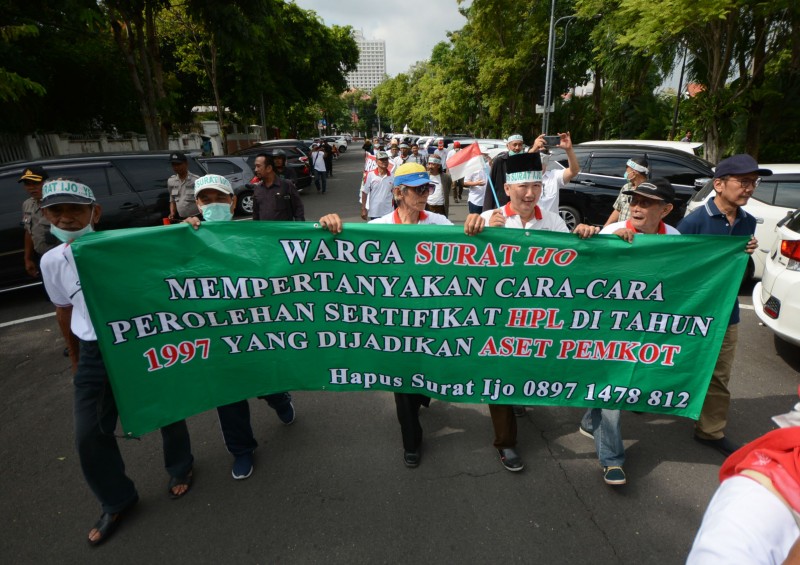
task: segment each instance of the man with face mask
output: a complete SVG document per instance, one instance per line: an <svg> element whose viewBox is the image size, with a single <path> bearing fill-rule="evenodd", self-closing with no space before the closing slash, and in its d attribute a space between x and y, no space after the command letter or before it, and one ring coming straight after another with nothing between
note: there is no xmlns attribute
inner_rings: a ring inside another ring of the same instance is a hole
<svg viewBox="0 0 800 565"><path fill-rule="evenodd" d="M628 160L626 164L626 168L624 176L627 182L622 188L613 206L612 212L604 225L607 226L614 223L627 220L630 215L629 198L626 194L626 191L635 190L640 184L648 179L649 173L649 165L646 157L636 157Z"/></svg>
<svg viewBox="0 0 800 565"><path fill-rule="evenodd" d="M51 300L56 306L58 323L66 339L71 340L70 354L73 364L75 442L84 478L102 506L102 514L89 533L87 542L93 546L104 542L114 533L124 514L136 504L138 496L134 483L125 475L125 467L114 433L118 415L116 404L88 310L73 256L71 242L93 231L102 211L89 187L78 182L58 179L44 184L41 206L51 225L51 233L64 243L46 253L42 259L41 268L45 287ZM169 474L168 495L173 499L183 497L191 488L193 459L186 421L182 420L161 428L165 465Z"/></svg>
<svg viewBox="0 0 800 565"><path fill-rule="evenodd" d="M226 447L234 457L232 472L233 478L239 480L247 479L253 473L253 453L258 444L254 436L251 423L249 403L246 399L229 405L221 406L217 408L220 425ZM196 202L205 222L227 221L232 219L236 204L236 198L230 182L224 177L217 175L207 175L198 179L195 184ZM293 424L295 414L291 396L287 391L258 397L265 400L276 412L280 420L286 425ZM201 228L201 220L195 216L186 220L195 229Z"/></svg>

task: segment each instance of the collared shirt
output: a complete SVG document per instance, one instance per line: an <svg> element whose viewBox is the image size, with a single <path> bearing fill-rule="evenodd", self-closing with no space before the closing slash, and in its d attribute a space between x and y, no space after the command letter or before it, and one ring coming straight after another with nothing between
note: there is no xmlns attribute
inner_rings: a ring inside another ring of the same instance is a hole
<svg viewBox="0 0 800 565"><path fill-rule="evenodd" d="M96 341L97 337L89 315L80 281L77 272L71 246L63 243L48 251L42 258L40 267L45 288L52 303L59 307L73 307L70 325L73 334L80 339L86 341Z"/></svg>
<svg viewBox="0 0 800 565"><path fill-rule="evenodd" d="M408 163L416 163L425 166L427 165L427 159L423 154L418 152L415 156L412 152L406 161Z"/></svg>
<svg viewBox="0 0 800 565"><path fill-rule="evenodd" d="M44 216L40 207L40 202L31 197L24 201L22 206L23 216L22 223L25 230L30 234L35 252L42 256L60 243L50 232L50 223Z"/></svg>
<svg viewBox="0 0 800 565"><path fill-rule="evenodd" d="M449 219L440 214L431 212L421 211L419 217L418 224L439 225L453 225ZM372 220L368 223L379 224L403 224L398 211L394 209L394 211Z"/></svg>
<svg viewBox="0 0 800 565"><path fill-rule="evenodd" d="M291 182L275 175L272 185L266 186L261 182L254 187L253 198L253 221L304 221L304 206L297 190Z"/></svg>
<svg viewBox="0 0 800 565"><path fill-rule="evenodd" d="M630 215L630 195L622 193L633 188L630 182L628 182L621 188L618 196L613 205L613 209L619 212L618 220L621 221L627 220Z"/></svg>
<svg viewBox="0 0 800 565"><path fill-rule="evenodd" d="M557 214L550 212L541 210L537 205L534 209L534 217L523 225L520 215L513 209L510 202L501 208L501 212L507 219L505 227L510 228L519 228L550 231L569 233L569 230L562 218ZM480 214L488 226L494 210L488 210Z"/></svg>
<svg viewBox="0 0 800 565"><path fill-rule="evenodd" d="M631 223L630 219L610 224L600 230L599 234L612 234L620 229L629 229L641 233L640 231L635 229ZM659 225L658 232L659 235L680 235L680 232L675 228L666 224L662 221Z"/></svg>
<svg viewBox="0 0 800 565"><path fill-rule="evenodd" d="M752 236L756 229L756 219L739 206L737 214L732 226L729 222L725 214L721 212L715 203L713 198L707 200L703 206L698 208L680 221L677 227L681 234L689 235L694 234ZM731 316L729 325L739 323L740 319L738 298L737 297Z"/></svg>
<svg viewBox="0 0 800 565"><path fill-rule="evenodd" d="M182 180L175 174L170 176L167 183L171 201L175 202L178 215L183 218L198 215L200 212L196 204L194 192L194 183L199 177L189 171L186 178Z"/></svg>
<svg viewBox="0 0 800 565"><path fill-rule="evenodd" d="M393 211L392 202L392 198L393 178L391 174L383 176L377 173L377 169L369 172L361 191L367 195L366 206L370 218L377 218Z"/></svg>

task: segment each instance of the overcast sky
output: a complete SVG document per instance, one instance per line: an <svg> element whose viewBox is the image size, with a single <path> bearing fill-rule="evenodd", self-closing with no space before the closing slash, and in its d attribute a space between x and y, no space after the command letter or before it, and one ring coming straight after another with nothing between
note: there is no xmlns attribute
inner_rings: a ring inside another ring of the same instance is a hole
<svg viewBox="0 0 800 565"><path fill-rule="evenodd" d="M298 6L315 11L327 25L349 25L355 29L362 30L365 39L383 39L386 43L387 74L393 76L406 71L417 61L429 59L432 49L438 42L447 40L446 32L461 29L466 22L465 18L458 12L456 0L433 0L422 3L413 2L399 3L383 0L294 0Z"/></svg>

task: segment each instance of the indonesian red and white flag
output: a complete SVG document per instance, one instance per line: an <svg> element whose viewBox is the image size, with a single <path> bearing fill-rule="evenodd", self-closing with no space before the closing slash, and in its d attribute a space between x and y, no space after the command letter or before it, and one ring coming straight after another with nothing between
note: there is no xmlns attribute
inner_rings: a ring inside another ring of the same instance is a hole
<svg viewBox="0 0 800 565"><path fill-rule="evenodd" d="M476 142L470 144L468 147L457 152L446 161L446 167L451 176L454 181L465 177L468 175L482 170L484 166L484 162L479 144Z"/></svg>

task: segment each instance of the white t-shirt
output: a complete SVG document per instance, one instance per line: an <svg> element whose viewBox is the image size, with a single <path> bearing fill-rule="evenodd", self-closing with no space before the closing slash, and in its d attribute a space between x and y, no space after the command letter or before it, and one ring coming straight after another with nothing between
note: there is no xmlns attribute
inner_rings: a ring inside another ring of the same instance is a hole
<svg viewBox="0 0 800 565"><path fill-rule="evenodd" d="M321 172L326 172L325 157L324 151L320 150L316 150L311 153L312 164L314 169Z"/></svg>
<svg viewBox="0 0 800 565"><path fill-rule="evenodd" d="M564 169L548 170L543 174L542 180L543 184L542 194L538 203L540 209L555 213L559 213L559 189L565 186L564 179L565 168Z"/></svg>
<svg viewBox="0 0 800 565"><path fill-rule="evenodd" d="M420 214L418 224L445 225L454 225L451 221L443 215L431 212L422 211ZM398 212L394 211L379 218L373 219L368 223L379 224L401 224Z"/></svg>
<svg viewBox="0 0 800 565"><path fill-rule="evenodd" d="M627 227L627 220L625 221L617 222L609 225L602 228L599 234L612 234L619 229L623 229ZM667 224L663 224L663 228L666 232L661 235L680 235L680 232L675 228Z"/></svg>
<svg viewBox="0 0 800 565"><path fill-rule="evenodd" d="M380 176L374 171L369 171L366 181L361 191L367 195L366 207L370 217L375 218L391 212L393 210L392 205L392 194L393 178L391 174L384 176Z"/></svg>
<svg viewBox="0 0 800 565"><path fill-rule="evenodd" d="M779 565L783 563L793 544L800 535L800 529L789 510L774 494L752 479L741 476L735 476L724 481L718 488L707 509L687 560L687 565L727 565L736 564L759 565Z"/></svg>
<svg viewBox="0 0 800 565"><path fill-rule="evenodd" d="M510 202L500 209L502 213L507 219L505 226L507 228L519 228L560 232L568 233L569 230L562 218L557 214L536 208L540 214L535 214L533 218L524 225L520 216L514 212ZM491 217L495 210L487 210L480 215L485 220L487 227Z"/></svg>
<svg viewBox="0 0 800 565"><path fill-rule="evenodd" d="M429 194L427 201L428 205L436 205L440 206L445 204L445 196L442 188L441 179L441 175L429 175L430 181L434 186L434 190Z"/></svg>
<svg viewBox="0 0 800 565"><path fill-rule="evenodd" d="M51 302L57 306L64 307L73 306L70 325L72 333L80 339L86 341L96 341L97 337L89 316L79 278L77 272L71 246L62 243L49 251L42 257L40 266L45 287Z"/></svg>
<svg viewBox="0 0 800 565"><path fill-rule="evenodd" d="M472 186L465 186L469 191L468 202L476 206L483 206L487 182L485 173L484 174L483 170L474 172L467 176L465 180L466 182L481 181L483 184Z"/></svg>

